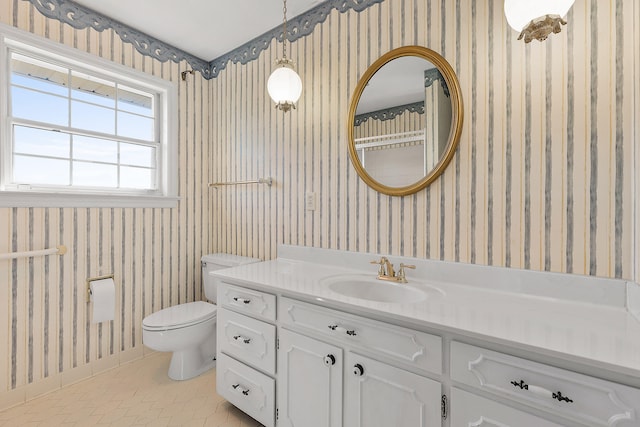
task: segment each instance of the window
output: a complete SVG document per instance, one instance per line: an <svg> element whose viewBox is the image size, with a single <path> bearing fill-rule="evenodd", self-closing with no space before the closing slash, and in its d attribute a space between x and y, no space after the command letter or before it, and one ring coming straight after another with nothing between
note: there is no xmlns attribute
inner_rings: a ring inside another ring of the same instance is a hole
<svg viewBox="0 0 640 427"><path fill-rule="evenodd" d="M2 26L0 30L2 37L2 65L7 72L2 85L6 90L2 100L3 130L0 143L1 159L0 205L32 205L35 200L45 200L37 206L160 206L175 205L175 152L177 143L173 128L175 113L175 87L168 82L21 32Z"/></svg>

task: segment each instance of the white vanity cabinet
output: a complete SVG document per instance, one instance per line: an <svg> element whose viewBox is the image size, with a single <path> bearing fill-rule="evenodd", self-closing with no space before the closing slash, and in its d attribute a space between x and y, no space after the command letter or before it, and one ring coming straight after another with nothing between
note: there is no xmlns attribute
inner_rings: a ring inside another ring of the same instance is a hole
<svg viewBox="0 0 640 427"><path fill-rule="evenodd" d="M267 427L275 427L276 356L276 328L275 323L276 297L270 294L223 283L218 284L217 344L216 392Z"/></svg>
<svg viewBox="0 0 640 427"><path fill-rule="evenodd" d="M218 287L218 361L216 379L217 392L239 408L268 427L617 427L640 427L640 389L541 363L541 357L531 353L531 360L511 355L508 347L495 345L493 350L465 343L465 335L446 331L440 336L413 329L400 321L395 324L373 319L375 312L364 316L314 303L291 298L289 293L274 294L223 282ZM442 418L443 390L442 382L446 384L447 419Z"/></svg>
<svg viewBox="0 0 640 427"><path fill-rule="evenodd" d="M640 427L640 325L636 307L640 307L640 286L620 280L470 265L413 258L399 258L394 261L417 266L410 278L412 292L400 287L404 296L425 291L424 299L404 299L390 292L390 284L376 281L374 271L359 270L380 255L288 246L278 247L279 259L218 271L213 274L219 281L217 392L268 427Z"/></svg>
<svg viewBox="0 0 640 427"><path fill-rule="evenodd" d="M441 425L441 383L406 369L411 369L437 375L442 372L441 337L284 297L280 297L278 306L279 336L278 365L278 426L295 427L337 426L354 427L435 427Z"/></svg>

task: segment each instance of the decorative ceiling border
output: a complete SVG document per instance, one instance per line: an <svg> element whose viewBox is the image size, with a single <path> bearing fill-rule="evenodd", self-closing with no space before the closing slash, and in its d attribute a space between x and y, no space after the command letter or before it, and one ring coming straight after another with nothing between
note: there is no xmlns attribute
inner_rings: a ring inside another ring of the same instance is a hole
<svg viewBox="0 0 640 427"><path fill-rule="evenodd" d="M337 9L340 13L344 13L352 9L358 13L376 4L383 2L385 0L328 0L300 15L287 21L287 41L292 42L311 34L316 25L324 22L333 9ZM280 43L282 40L282 28L279 26L271 30L220 57L215 59L210 62L211 68L211 78L217 77L220 72L225 69L229 62L245 64L258 58L261 52L267 49L270 45L272 40L277 39Z"/></svg>
<svg viewBox="0 0 640 427"><path fill-rule="evenodd" d="M27 0L41 13L45 16L63 22L77 29L83 29L90 27L100 32L109 29L113 29L125 43L131 43L136 50L142 54L156 59L162 62L170 60L176 63L186 60L193 69L200 72L205 79L210 79L211 68L208 62L152 37L120 22L107 17L72 1L64 0Z"/></svg>
<svg viewBox="0 0 640 427"><path fill-rule="evenodd" d="M397 106L371 112L365 113L355 116L354 123L355 126L359 126L364 123L369 119L379 120L382 121L391 120L402 114L406 111L413 113L425 114L425 110L424 101L418 101L418 102Z"/></svg>
<svg viewBox="0 0 640 427"><path fill-rule="evenodd" d="M171 45L156 39L131 27L69 0L23 0L30 2L40 13L49 18L68 24L77 29L83 29L90 27L100 32L109 29L113 29L125 43L131 43L136 50L142 54L156 59L162 62L171 61L178 63L185 59L194 70L200 72L205 79L211 79L217 77L220 72L225 69L229 62L245 64L258 58L261 52L269 47L273 38L282 41L281 26L277 27L252 40L220 57L208 62ZM291 42L310 34L317 24L323 23L334 8L342 13L352 10L360 12L385 0L327 0L314 8L288 21L287 40Z"/></svg>
<svg viewBox="0 0 640 427"><path fill-rule="evenodd" d="M433 83L439 80L441 82L441 86L446 97L450 97L449 89L443 75L441 73L438 68L431 68L433 69L428 69L424 71L424 77L425 89L433 85Z"/></svg>

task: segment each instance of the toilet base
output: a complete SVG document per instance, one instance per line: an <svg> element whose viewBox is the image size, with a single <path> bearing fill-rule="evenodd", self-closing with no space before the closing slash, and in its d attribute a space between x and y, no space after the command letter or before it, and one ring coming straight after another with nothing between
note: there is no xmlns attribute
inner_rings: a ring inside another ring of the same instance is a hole
<svg viewBox="0 0 640 427"><path fill-rule="evenodd" d="M172 356L168 372L168 376L173 380L187 380L195 377L215 367L216 363L215 356L211 359L207 357L203 357L200 351L192 349L182 351L175 351Z"/></svg>

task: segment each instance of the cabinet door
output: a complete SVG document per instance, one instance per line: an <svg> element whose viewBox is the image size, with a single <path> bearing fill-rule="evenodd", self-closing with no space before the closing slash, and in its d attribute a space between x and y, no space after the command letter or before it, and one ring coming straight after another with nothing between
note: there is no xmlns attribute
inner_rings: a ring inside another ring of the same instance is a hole
<svg viewBox="0 0 640 427"><path fill-rule="evenodd" d="M441 387L440 383L383 363L349 352L346 357L345 372L345 425L349 427L433 427L441 425Z"/></svg>
<svg viewBox="0 0 640 427"><path fill-rule="evenodd" d="M278 417L277 426L282 427L338 427L342 425L342 349L286 330L280 330L278 357Z"/></svg>
<svg viewBox="0 0 640 427"><path fill-rule="evenodd" d="M455 388L453 388L451 399L451 427L562 427L562 426L543 419L496 402Z"/></svg>

